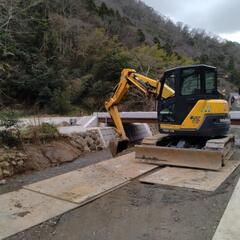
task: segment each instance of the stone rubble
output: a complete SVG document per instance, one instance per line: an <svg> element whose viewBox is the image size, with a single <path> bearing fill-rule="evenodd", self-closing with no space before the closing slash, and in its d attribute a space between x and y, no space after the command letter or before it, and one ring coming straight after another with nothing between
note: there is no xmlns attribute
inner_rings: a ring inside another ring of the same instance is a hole
<svg viewBox="0 0 240 240"><path fill-rule="evenodd" d="M1 154L0 159L0 179L4 178L5 177L9 177L13 175L24 171L24 164L27 159L27 155L23 152L19 152L19 150L1 149L0 154Z"/></svg>
<svg viewBox="0 0 240 240"><path fill-rule="evenodd" d="M103 149L103 145L101 141L101 139L97 130L91 130L81 133L74 133L71 135L71 139L70 141L73 146L77 147L80 151L84 152L99 151Z"/></svg>
<svg viewBox="0 0 240 240"><path fill-rule="evenodd" d="M12 176L16 174L21 173L28 170L36 170L40 166L39 161L48 161L49 163L45 164L46 167L55 165L74 160L79 157L82 153L89 152L98 151L103 150L104 146L102 142L98 130L87 130L89 131L78 133L74 133L67 137L64 137L64 141L50 143L37 146L32 145L36 149L32 151L27 151L14 149L10 149L0 148L0 179ZM31 145L26 145L26 149L31 149ZM30 161L32 162L30 168L29 165ZM32 167L36 163L36 168Z"/></svg>

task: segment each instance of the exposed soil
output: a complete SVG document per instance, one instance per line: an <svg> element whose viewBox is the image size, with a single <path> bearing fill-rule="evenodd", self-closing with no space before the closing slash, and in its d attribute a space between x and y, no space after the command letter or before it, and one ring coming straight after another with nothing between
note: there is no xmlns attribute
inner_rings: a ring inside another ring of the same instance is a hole
<svg viewBox="0 0 240 240"><path fill-rule="evenodd" d="M28 160L26 161L25 166L27 170L39 170L47 168L56 165L61 164L65 162L69 162L74 160L78 158L82 153L82 152L75 147L72 146L72 145L65 141L54 141L52 142L47 144L33 145L26 146L26 152L28 156Z"/></svg>
<svg viewBox="0 0 240 240"><path fill-rule="evenodd" d="M223 213L237 181L239 177L240 169L239 167L224 183L216 192L208 192L196 191L182 188L166 187L155 185L142 184L137 180L92 202L46 222L9 238L9 240L22 239L33 240L37 239L78 240L175 240L210 240L214 233ZM67 170L63 168L58 172L53 168L44 173L44 178L58 174L63 171L69 171L73 166ZM42 178L41 175L33 178L24 179L24 183L38 180ZM98 153L85 158L85 161L96 158L101 159ZM6 190L14 189L9 185ZM74 162L63 166L69 166L77 162ZM101 152L102 157L107 153Z"/></svg>

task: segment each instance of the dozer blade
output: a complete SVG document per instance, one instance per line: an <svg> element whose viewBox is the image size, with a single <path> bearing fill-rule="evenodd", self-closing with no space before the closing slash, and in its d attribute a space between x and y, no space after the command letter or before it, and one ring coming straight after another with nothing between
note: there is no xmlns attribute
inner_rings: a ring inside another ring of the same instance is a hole
<svg viewBox="0 0 240 240"><path fill-rule="evenodd" d="M158 165L179 166L193 168L205 169L212 170L219 170L225 165L226 161L230 159L234 152L234 146L235 140L233 135L229 135L221 138L208 140L204 148L202 149L186 148L166 147L160 146L156 146L157 141L157 137L161 140L166 136L161 135L155 137L148 138L142 142L144 144L135 146L136 157L139 161Z"/></svg>
<svg viewBox="0 0 240 240"><path fill-rule="evenodd" d="M189 149L164 147L144 145L135 146L136 155L136 159L142 162L154 164L158 165L177 166L213 170L217 170L221 169L222 165L222 152L220 151L209 150Z"/></svg>

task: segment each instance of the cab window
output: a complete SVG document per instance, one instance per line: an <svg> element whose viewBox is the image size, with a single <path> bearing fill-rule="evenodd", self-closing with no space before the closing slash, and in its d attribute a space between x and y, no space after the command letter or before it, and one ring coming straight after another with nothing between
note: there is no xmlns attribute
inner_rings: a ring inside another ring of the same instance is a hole
<svg viewBox="0 0 240 240"><path fill-rule="evenodd" d="M169 96L171 97L161 99L159 106L160 108L159 112L160 114L160 121L163 122L175 122L175 100L174 96ZM169 72L165 77L165 84L169 87L175 92L176 86L176 77L174 72Z"/></svg>
<svg viewBox="0 0 240 240"><path fill-rule="evenodd" d="M182 96L194 95L202 93L201 92L201 75L199 71L195 69L184 69L186 70L182 70L181 77L181 90L180 92Z"/></svg>
<svg viewBox="0 0 240 240"><path fill-rule="evenodd" d="M173 73L171 74L169 74L165 79L165 84L175 91L175 80L176 82L175 74Z"/></svg>
<svg viewBox="0 0 240 240"><path fill-rule="evenodd" d="M212 94L216 93L217 89L216 88L216 73L212 71L206 71L205 76L206 82L205 86L206 84L206 93L208 94Z"/></svg>

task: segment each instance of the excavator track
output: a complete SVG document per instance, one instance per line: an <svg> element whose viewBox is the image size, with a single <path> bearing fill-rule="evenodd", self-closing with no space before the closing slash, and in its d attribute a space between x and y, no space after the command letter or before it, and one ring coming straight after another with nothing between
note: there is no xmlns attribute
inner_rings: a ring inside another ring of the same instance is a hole
<svg viewBox="0 0 240 240"><path fill-rule="evenodd" d="M184 167L204 169L213 170L220 170L226 163L231 157L234 152L234 136L230 135L220 138L207 140L205 145L201 149L191 148L186 148L167 146L157 146L158 142L166 138L166 135L159 135L143 139L142 145L136 145L135 148L137 161L138 160L145 163L167 166L179 166Z"/></svg>

